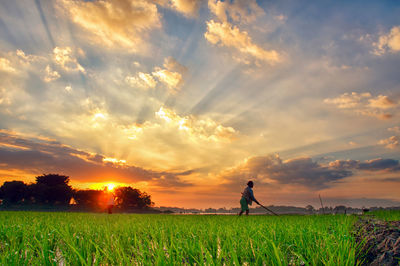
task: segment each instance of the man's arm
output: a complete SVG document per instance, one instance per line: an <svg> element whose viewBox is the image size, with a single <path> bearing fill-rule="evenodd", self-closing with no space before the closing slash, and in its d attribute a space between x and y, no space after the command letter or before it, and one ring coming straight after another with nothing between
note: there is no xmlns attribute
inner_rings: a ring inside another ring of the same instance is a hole
<svg viewBox="0 0 400 266"><path fill-rule="evenodd" d="M254 194L252 188L250 191L250 195L251 199L259 205L261 204L255 199Z"/></svg>

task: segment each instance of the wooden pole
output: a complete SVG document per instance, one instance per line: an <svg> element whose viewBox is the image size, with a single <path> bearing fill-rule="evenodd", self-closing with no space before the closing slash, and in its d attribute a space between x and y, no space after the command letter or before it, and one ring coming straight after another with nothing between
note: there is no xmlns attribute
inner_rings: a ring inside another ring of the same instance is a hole
<svg viewBox="0 0 400 266"><path fill-rule="evenodd" d="M319 197L322 208L323 214L325 214L324 209L324 208L320 194L319 193Z"/></svg>

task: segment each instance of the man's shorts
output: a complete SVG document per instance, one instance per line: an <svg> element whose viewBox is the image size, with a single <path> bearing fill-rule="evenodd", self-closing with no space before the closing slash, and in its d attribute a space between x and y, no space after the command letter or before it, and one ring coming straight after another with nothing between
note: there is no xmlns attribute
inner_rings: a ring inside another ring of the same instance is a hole
<svg viewBox="0 0 400 266"><path fill-rule="evenodd" d="M241 209L242 211L246 211L249 210L248 204L246 199L243 197L242 197L240 201Z"/></svg>

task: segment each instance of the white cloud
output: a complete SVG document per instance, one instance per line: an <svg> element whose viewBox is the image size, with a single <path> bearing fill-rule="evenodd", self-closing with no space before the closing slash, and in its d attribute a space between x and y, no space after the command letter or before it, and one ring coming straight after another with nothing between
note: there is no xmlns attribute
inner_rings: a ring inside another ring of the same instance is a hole
<svg viewBox="0 0 400 266"><path fill-rule="evenodd" d="M376 55L381 55L387 52L388 51L395 53L400 51L400 26L394 26L390 31L390 32L386 34L382 34L379 38L378 42L374 43L375 48L376 48L374 52Z"/></svg>
<svg viewBox="0 0 400 266"><path fill-rule="evenodd" d="M335 98L328 98L324 100L325 103L332 104L336 106L340 109L345 109L350 110L358 114L375 117L382 119L388 119L393 116L392 112L387 112L391 109L396 108L399 104L394 101L387 96L383 95L379 95L374 98L369 92L363 93L351 92L353 93L345 93Z"/></svg>
<svg viewBox="0 0 400 266"><path fill-rule="evenodd" d="M275 50L267 50L261 47L254 43L251 38L246 31L241 31L238 27L234 26L227 22L218 23L213 20L207 22L207 31L204 35L208 42L215 45L223 46L233 48L240 52L240 58L244 57L243 59L249 58L254 59L260 62L261 61L266 62L270 64L274 64L281 61L281 55Z"/></svg>
<svg viewBox="0 0 400 266"><path fill-rule="evenodd" d="M71 85L69 85L65 87L65 90L70 93L71 91L72 93L72 89L73 90Z"/></svg>

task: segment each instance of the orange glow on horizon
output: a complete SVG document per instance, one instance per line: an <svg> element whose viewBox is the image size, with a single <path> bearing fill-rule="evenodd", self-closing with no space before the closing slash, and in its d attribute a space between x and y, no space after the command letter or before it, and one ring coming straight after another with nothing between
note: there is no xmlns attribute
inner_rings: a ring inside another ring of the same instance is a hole
<svg viewBox="0 0 400 266"><path fill-rule="evenodd" d="M118 187L129 186L129 184L116 182L110 181L105 182L93 183L89 185L89 189L102 190L112 191Z"/></svg>

